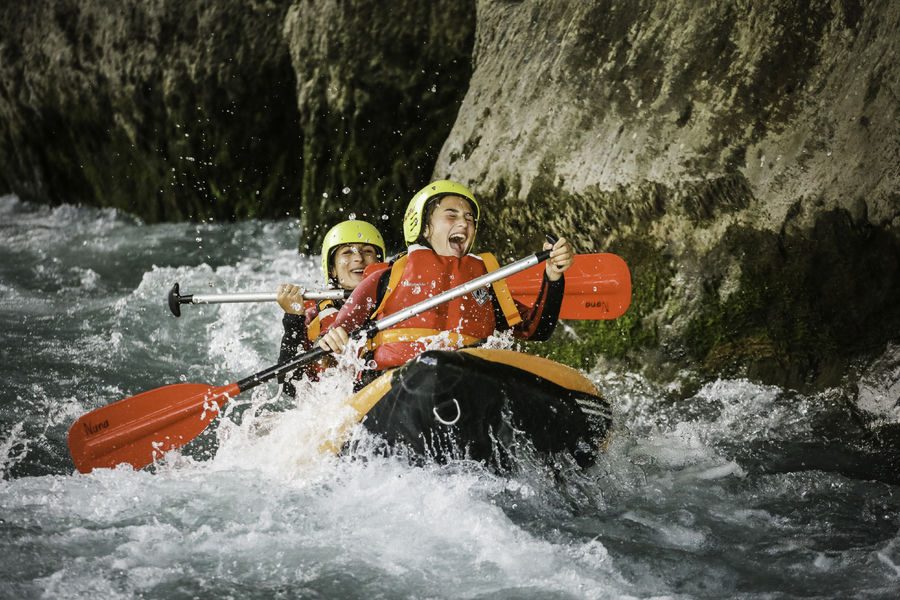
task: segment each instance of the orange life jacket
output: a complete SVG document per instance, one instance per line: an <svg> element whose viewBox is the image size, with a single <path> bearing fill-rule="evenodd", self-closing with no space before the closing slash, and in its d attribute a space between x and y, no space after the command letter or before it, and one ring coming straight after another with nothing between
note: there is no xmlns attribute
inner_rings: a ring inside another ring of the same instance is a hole
<svg viewBox="0 0 900 600"><path fill-rule="evenodd" d="M461 297L449 301L378 333L370 342L378 370L402 365L426 349L426 343L421 339L446 333L447 347L469 346L482 341L495 331L493 304L490 291L484 287ZM407 254L393 263L387 288L381 302L371 317L378 320L497 269L499 264L492 254L467 255L460 258L440 256L428 248L413 244ZM501 280L492 284L496 296L506 319L510 327L522 321L505 281Z"/></svg>
<svg viewBox="0 0 900 600"><path fill-rule="evenodd" d="M307 337L311 342L315 342L319 336L321 332L329 327L335 319L338 313L339 309L335 304L334 300L325 299L319 302L316 306L316 311L315 315L307 324Z"/></svg>

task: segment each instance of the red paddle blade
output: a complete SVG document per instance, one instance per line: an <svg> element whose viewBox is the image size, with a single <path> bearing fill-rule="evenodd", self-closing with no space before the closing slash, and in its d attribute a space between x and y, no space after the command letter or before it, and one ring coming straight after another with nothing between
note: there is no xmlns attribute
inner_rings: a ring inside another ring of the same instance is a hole
<svg viewBox="0 0 900 600"><path fill-rule="evenodd" d="M576 254L572 267L565 273L565 292L559 319L584 320L608 320L617 318L624 314L631 302L631 275L626 263L618 256L610 253ZM541 263L506 279L510 290L516 300L527 305L533 305L536 301L544 274L545 264Z"/></svg>
<svg viewBox="0 0 900 600"><path fill-rule="evenodd" d="M220 408L230 398L239 394L240 390L237 384L214 387L205 384L181 383L162 387L133 396L94 410L80 417L69 430L68 439L69 450L76 467L83 474L95 468L111 468L123 463L131 464L134 468L139 469L162 457L165 452L183 446L198 436L218 414Z"/></svg>

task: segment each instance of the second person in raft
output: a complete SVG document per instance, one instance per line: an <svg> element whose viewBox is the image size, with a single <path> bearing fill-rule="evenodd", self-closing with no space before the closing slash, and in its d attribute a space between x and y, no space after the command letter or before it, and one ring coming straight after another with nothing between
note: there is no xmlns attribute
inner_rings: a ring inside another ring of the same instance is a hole
<svg viewBox="0 0 900 600"><path fill-rule="evenodd" d="M327 287L353 291L362 280L365 268L370 265L385 260L386 248L383 237L374 226L364 221L348 220L333 226L324 236L321 255L323 276ZM278 303L285 312L282 322L284 330L280 348L279 363L290 359L299 353L312 349L313 341L332 323L345 300L321 300L312 307L305 308L302 288L292 284L283 284L278 287L276 298ZM292 381L299 378L304 374L315 378L317 366L311 365L292 373L287 379L281 378L284 393L295 396L295 388Z"/></svg>
<svg viewBox="0 0 900 600"><path fill-rule="evenodd" d="M367 321L384 318L421 301L497 269L499 264L492 254L469 254L474 244L480 215L480 206L473 193L461 184L446 180L432 182L413 196L405 213L403 227L408 251L388 266L367 276L354 291L319 342L319 346L334 353L341 353L349 340L348 331L355 331ZM544 249L551 249L537 301L531 308L515 302L503 280L464 296L447 302L378 333L368 344L369 358L374 361L373 371L364 373L363 384L381 371L402 365L425 350L428 342L444 340L444 347L454 348L479 344L496 331L512 329L517 338L542 341L548 339L555 328L564 292L563 274L574 262L574 254L570 245L563 237L554 244L546 244Z"/></svg>

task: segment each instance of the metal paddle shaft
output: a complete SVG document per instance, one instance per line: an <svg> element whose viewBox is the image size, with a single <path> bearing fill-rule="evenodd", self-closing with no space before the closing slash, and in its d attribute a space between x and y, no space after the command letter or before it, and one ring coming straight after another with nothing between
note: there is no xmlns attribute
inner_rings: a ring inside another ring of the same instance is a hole
<svg viewBox="0 0 900 600"><path fill-rule="evenodd" d="M368 337L372 337L379 332L450 300L462 296L538 264L548 258L551 250L544 250L531 256L524 258L437 295L427 299L412 306L373 323L365 331Z"/></svg>
<svg viewBox="0 0 900 600"><path fill-rule="evenodd" d="M631 303L631 277L626 263L614 254L604 253L600 254L580 254L575 256L572 266L566 274L565 292L559 314L560 320L611 320L623 315ZM276 293L250 293L207 295L179 295L177 284L169 294L169 306L175 316L180 316L179 303L190 304L241 302L267 302L276 300ZM538 264L507 277L508 287L515 300L523 305L530 306L536 301L542 285L544 269ZM349 297L349 291L327 290L303 294L311 300L344 298Z"/></svg>
<svg viewBox="0 0 900 600"><path fill-rule="evenodd" d="M470 293L519 272L532 267L547 259L551 250L544 250L519 260L451 289L429 298L399 312L374 322L368 326L357 330L350 335L351 339L359 339L364 335L372 337L381 331L451 300ZM318 360L328 354L327 350L317 347L315 349L259 372L237 382L239 389L243 392L282 374L289 372Z"/></svg>
<svg viewBox="0 0 900 600"><path fill-rule="evenodd" d="M175 282L168 295L168 305L173 315L177 317L181 315L180 305L185 304L247 303L273 301L277 299L277 293L244 293L212 294L206 295L188 294L184 295L180 294L179 283ZM303 298L309 300L335 300L346 299L350 294L349 290L334 289L336 290L308 291L303 293Z"/></svg>

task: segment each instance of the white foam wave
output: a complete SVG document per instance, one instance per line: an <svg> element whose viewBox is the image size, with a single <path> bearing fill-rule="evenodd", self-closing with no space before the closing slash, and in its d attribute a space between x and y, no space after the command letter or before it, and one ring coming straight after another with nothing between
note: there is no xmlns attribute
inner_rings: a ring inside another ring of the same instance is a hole
<svg viewBox="0 0 900 600"><path fill-rule="evenodd" d="M900 424L900 344L889 344L882 356L870 365L857 384L857 406L876 419L878 424L883 424L887 423Z"/></svg>

